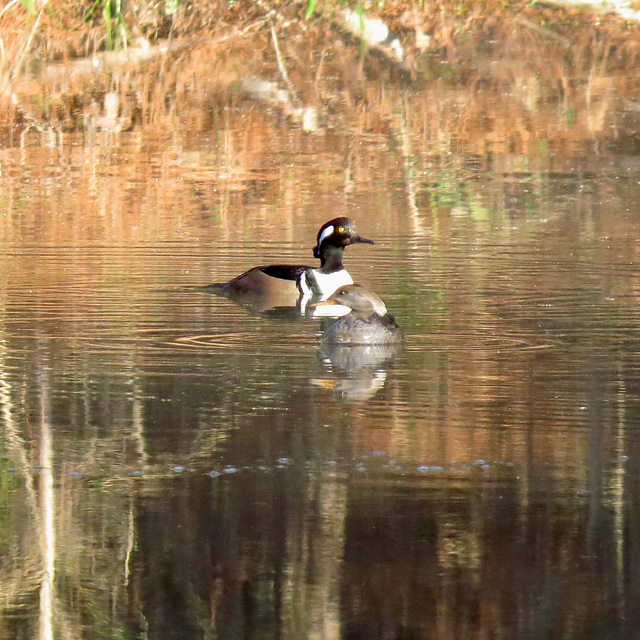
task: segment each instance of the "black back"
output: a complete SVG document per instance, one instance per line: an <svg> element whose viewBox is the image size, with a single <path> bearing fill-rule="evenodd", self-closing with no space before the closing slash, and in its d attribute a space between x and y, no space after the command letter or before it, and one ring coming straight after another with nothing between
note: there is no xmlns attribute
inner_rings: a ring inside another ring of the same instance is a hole
<svg viewBox="0 0 640 640"><path fill-rule="evenodd" d="M269 265L260 267L260 270L268 276L280 279L297 281L300 276L305 270L311 268L309 267L297 265Z"/></svg>

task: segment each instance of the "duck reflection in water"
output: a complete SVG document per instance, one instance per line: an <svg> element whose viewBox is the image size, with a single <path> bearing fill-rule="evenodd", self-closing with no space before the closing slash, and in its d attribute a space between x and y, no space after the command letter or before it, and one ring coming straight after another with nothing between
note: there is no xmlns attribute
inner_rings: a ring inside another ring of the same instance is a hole
<svg viewBox="0 0 640 640"><path fill-rule="evenodd" d="M340 377L335 381L314 380L315 385L332 387L342 398L349 400L364 400L370 397L384 385L389 367L404 347L404 335L402 329L398 326L393 315L388 312L385 304L376 294L359 285L346 285L337 289L326 301L318 302L315 306L341 305L351 309L350 313L340 318L328 327L323 334L320 355L325 365L331 367Z"/></svg>
<svg viewBox="0 0 640 640"><path fill-rule="evenodd" d="M374 244L374 242L359 235L354 222L346 217L339 217L331 220L323 225L318 232L316 244L313 250L313 256L320 261L320 268L302 265L284 265L280 264L255 267L227 282L208 285L204 290L226 297L239 304L259 313L269 313L288 316L305 315L313 302L325 300L340 286L353 283L351 276L344 267L343 260L344 248L357 243ZM349 311L343 307L333 307L332 313L326 313L328 309L323 309L326 315L337 317Z"/></svg>

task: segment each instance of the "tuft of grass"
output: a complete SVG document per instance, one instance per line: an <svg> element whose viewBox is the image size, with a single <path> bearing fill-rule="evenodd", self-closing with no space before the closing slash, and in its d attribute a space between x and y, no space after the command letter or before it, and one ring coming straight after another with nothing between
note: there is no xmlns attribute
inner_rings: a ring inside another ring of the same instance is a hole
<svg viewBox="0 0 640 640"><path fill-rule="evenodd" d="M119 33L121 42L126 43L126 29L124 17L122 0L96 0L83 17L84 24L102 7L102 20L104 31L105 45L108 50L113 50Z"/></svg>

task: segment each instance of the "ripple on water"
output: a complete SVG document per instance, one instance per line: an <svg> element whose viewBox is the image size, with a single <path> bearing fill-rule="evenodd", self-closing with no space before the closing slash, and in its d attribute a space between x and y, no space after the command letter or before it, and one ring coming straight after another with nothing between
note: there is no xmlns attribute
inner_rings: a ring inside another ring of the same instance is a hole
<svg viewBox="0 0 640 640"><path fill-rule="evenodd" d="M195 349L212 347L221 348L233 348L242 346L252 339L253 334L249 332L225 332L227 333L191 335L180 336L175 339L166 341L166 345L197 348Z"/></svg>
<svg viewBox="0 0 640 640"><path fill-rule="evenodd" d="M255 348L261 345L268 348L272 352L295 352L296 348L307 347L311 350L318 345L318 338L312 330L307 334L291 332L291 334L282 334L268 333L260 337L254 332L245 331L243 332L229 332L213 334L200 334L179 336L172 340L165 341L166 346L191 348L200 350L223 349Z"/></svg>
<svg viewBox="0 0 640 640"><path fill-rule="evenodd" d="M424 335L409 336L404 349L409 353L424 351L425 347L451 352L468 351L478 351L495 353L499 352L545 350L552 347L557 343L551 340L543 342L529 335L498 335L464 329L456 332L455 328L451 328L446 331L437 331Z"/></svg>

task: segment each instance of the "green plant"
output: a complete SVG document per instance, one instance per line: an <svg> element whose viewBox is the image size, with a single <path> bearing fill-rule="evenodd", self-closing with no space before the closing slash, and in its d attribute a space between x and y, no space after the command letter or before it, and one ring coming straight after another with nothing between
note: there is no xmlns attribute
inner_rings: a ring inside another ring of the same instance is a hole
<svg viewBox="0 0 640 640"><path fill-rule="evenodd" d="M86 23L102 4L102 19L104 28L106 48L109 50L113 49L116 36L119 33L123 41L126 41L126 30L123 12L123 7L122 0L95 0L94 4L87 12L82 20ZM30 0L23 0L26 2L32 1Z"/></svg>
<svg viewBox="0 0 640 640"><path fill-rule="evenodd" d="M315 9L316 4L316 0L307 0L307 2L304 14L304 19L306 20L310 18L313 14Z"/></svg>
<svg viewBox="0 0 640 640"><path fill-rule="evenodd" d="M20 0L20 1L22 5L29 14L33 16L36 12L35 4L35 0Z"/></svg>

